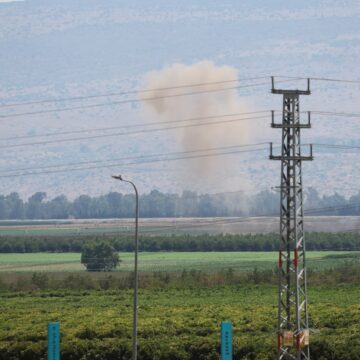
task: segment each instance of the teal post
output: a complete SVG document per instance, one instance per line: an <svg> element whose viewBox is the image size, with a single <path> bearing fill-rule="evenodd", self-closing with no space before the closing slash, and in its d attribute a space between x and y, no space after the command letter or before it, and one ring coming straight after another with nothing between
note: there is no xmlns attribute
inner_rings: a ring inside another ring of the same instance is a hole
<svg viewBox="0 0 360 360"><path fill-rule="evenodd" d="M232 323L230 322L222 322L221 325L221 360L232 360Z"/></svg>
<svg viewBox="0 0 360 360"><path fill-rule="evenodd" d="M47 359L50 360L60 360L60 323L58 322L52 322L48 323L48 355Z"/></svg>

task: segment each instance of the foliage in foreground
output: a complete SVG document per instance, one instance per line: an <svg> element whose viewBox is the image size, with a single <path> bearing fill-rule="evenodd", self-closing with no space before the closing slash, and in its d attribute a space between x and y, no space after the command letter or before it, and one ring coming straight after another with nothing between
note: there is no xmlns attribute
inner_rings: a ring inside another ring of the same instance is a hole
<svg viewBox="0 0 360 360"><path fill-rule="evenodd" d="M74 272L54 273L37 272L33 273L0 273L0 292L21 292L41 290L91 290L128 289L133 288L133 272L115 272L110 274L102 272L94 272L88 273ZM142 289L174 288L183 289L191 287L206 287L210 288L220 286L239 286L249 284L277 284L277 270L252 268L246 271L237 271L230 267L216 271L205 271L193 269L176 272L141 272L139 276L139 284ZM360 284L360 262L348 262L333 268L315 271L308 269L308 280L309 286L319 285L354 284Z"/></svg>
<svg viewBox="0 0 360 360"><path fill-rule="evenodd" d="M275 334L276 322L276 286L262 285L238 285L209 287L199 286L183 288L157 288L140 290L139 327L139 360L214 360L219 358L219 325L222 320L232 320L234 325L234 359L270 360L275 358L276 338ZM132 308L132 290L127 290L89 291L40 291L25 293L3 293L0 298L2 310L0 314L0 359L21 360L44 359L46 352L46 325L48 321L60 321L62 334L62 360L96 359L105 360L130 359ZM360 343L358 335L360 327L359 285L312 286L309 291L310 307L311 344L312 360L360 360Z"/></svg>

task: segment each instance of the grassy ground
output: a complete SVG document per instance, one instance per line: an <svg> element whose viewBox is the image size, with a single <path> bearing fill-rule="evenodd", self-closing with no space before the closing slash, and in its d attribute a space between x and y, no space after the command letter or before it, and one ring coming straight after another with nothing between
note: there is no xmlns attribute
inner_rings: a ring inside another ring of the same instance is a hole
<svg viewBox="0 0 360 360"><path fill-rule="evenodd" d="M266 360L275 359L276 337L276 287L267 285L245 285L208 288L173 288L140 290L139 305L139 359L166 360L214 360L219 358L219 328L221 320L232 320L234 325L234 358ZM62 334L62 359L96 359L105 360L130 358L132 297L131 290L115 290L111 291L44 291L28 293L0 293L0 358L9 360L18 359L45 359L46 327L48 321L60 321ZM309 289L312 359L355 360L360 359L360 344L358 336L360 329L359 285L337 285L339 286L313 287Z"/></svg>
<svg viewBox="0 0 360 360"><path fill-rule="evenodd" d="M3 236L53 236L70 236L93 235L102 235L119 234L119 227L85 227L78 227L63 225L61 226L53 225L50 226L44 226L44 228L38 228L29 226L24 228L16 228L14 225L13 228L0 229L0 235Z"/></svg>
<svg viewBox="0 0 360 360"><path fill-rule="evenodd" d="M238 271L242 270L247 271L255 268L264 269L275 268L278 256L277 252L162 252L140 253L139 260L140 271L180 271L184 269L194 269L207 271L212 270L214 271L231 268ZM84 269L80 262L80 253L30 253L28 254L0 254L0 272L37 272L43 271L50 272L83 271ZM358 261L360 256L360 252L346 252L315 251L307 253L308 267L311 269L327 269L343 265L350 261ZM132 271L133 267L133 254L129 253L121 253L120 256L122 262L117 270L125 272Z"/></svg>

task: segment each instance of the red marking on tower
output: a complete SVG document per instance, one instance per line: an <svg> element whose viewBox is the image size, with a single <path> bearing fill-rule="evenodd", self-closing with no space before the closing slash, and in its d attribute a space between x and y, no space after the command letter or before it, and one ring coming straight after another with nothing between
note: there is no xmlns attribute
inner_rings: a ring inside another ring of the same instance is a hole
<svg viewBox="0 0 360 360"><path fill-rule="evenodd" d="M283 251L279 250L279 255L278 264L279 268L282 268L282 262L283 264L282 259L282 252Z"/></svg>
<svg viewBox="0 0 360 360"><path fill-rule="evenodd" d="M297 267L298 265L298 250L296 247L294 250L294 266Z"/></svg>

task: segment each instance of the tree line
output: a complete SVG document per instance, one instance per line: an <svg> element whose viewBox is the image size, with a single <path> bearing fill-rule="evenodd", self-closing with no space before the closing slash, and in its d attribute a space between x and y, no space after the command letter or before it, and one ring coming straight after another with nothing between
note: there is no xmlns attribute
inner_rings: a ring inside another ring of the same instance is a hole
<svg viewBox="0 0 360 360"><path fill-rule="evenodd" d="M139 241L139 250L148 252L165 251L260 251L276 251L278 247L279 234L272 233L270 234L229 234L211 235L207 234L195 235L182 235L164 236L160 235L140 236ZM45 236L0 236L0 253L24 253L47 252L81 252L88 243L96 243L106 240L116 251L123 252L132 252L134 249L134 241L133 236L117 236L105 235L100 238L95 236L70 237L64 236L49 237ZM360 251L360 237L359 233L351 233L310 233L306 234L306 244L307 250L337 250Z"/></svg>
<svg viewBox="0 0 360 360"><path fill-rule="evenodd" d="M200 194L190 191L185 191L181 194L165 193L154 190L149 193L140 195L140 217L208 217L277 215L279 211L279 193L270 191L263 191L253 195L249 195L243 192L233 192L218 194ZM64 194L48 200L46 192L37 192L24 201L17 192L6 195L0 195L0 220L43 219L61 219L76 218L80 219L99 218L123 218L134 217L135 198L133 194L124 194L116 192L111 192L105 195L92 197L87 195L82 195L70 201ZM360 215L360 193L347 198L336 193L329 196L320 196L316 190L310 188L305 193L305 209L316 215ZM313 210L319 208L323 210Z"/></svg>

